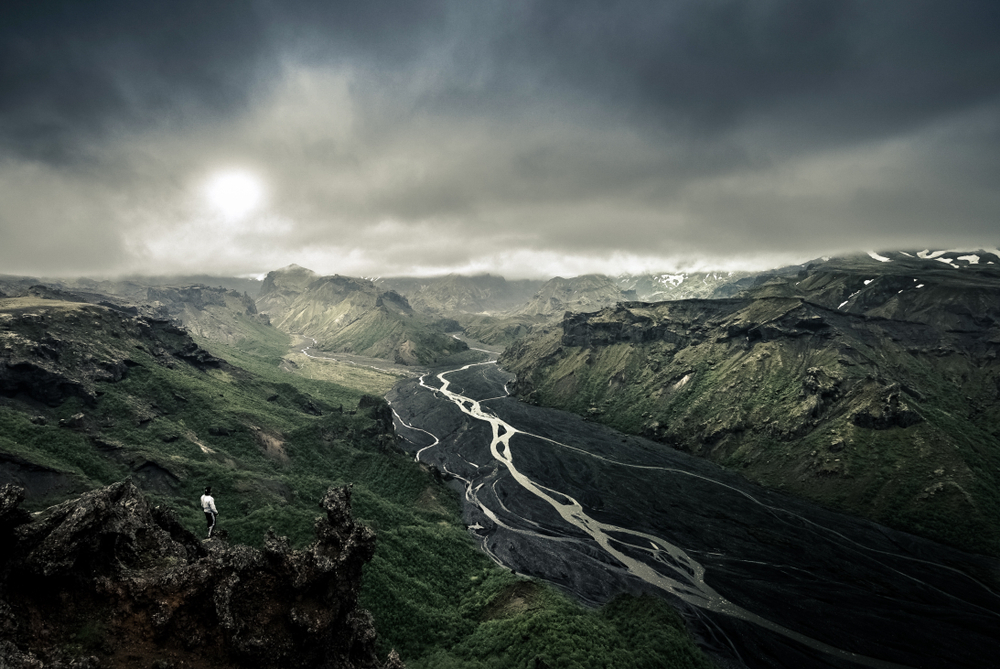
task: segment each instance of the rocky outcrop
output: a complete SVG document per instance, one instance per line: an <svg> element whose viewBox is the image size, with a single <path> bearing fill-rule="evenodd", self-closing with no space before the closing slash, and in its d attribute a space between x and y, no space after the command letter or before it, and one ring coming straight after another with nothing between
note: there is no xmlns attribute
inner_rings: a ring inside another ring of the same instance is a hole
<svg viewBox="0 0 1000 669"><path fill-rule="evenodd" d="M375 631L369 613L356 607L363 565L374 555L375 532L352 521L349 488L330 488L319 504L325 513L315 521L316 540L305 550L292 550L286 539L268 531L262 551L217 540L201 542L168 511L152 506L129 479L60 504L32 517L19 508L24 489L9 485L0 488L0 621L0 667L339 667L361 669L402 666L393 653L386 665L375 656Z"/></svg>
<svg viewBox="0 0 1000 669"><path fill-rule="evenodd" d="M91 404L101 394L100 383L117 383L127 376L130 368L137 365L135 351L140 350L152 356L161 364L172 365L182 361L203 370L221 366L223 362L198 346L185 331L169 321L143 317L92 304L33 297L24 297L4 301L0 308L0 395L12 396L22 394L51 406L57 406L70 397L78 397Z"/></svg>
<svg viewBox="0 0 1000 669"><path fill-rule="evenodd" d="M866 397L864 401L860 401L850 417L854 425L865 428L879 430L885 430L896 427L901 428L906 428L921 422L923 418L911 405L905 398L901 398L899 384L893 384L877 393L874 397Z"/></svg>

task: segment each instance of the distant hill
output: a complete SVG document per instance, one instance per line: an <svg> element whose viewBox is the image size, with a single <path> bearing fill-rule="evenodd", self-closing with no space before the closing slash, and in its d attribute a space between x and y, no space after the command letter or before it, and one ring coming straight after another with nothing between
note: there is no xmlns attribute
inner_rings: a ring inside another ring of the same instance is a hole
<svg viewBox="0 0 1000 669"><path fill-rule="evenodd" d="M535 295L524 305L513 311L518 314L528 316L560 316L567 311L582 312L597 310L621 301L636 300L634 291L622 289L615 280L607 276L596 274L590 274L570 278L556 277L543 284Z"/></svg>
<svg viewBox="0 0 1000 669"><path fill-rule="evenodd" d="M593 313L575 313L509 347L500 362L517 376L514 392L530 401L568 409L740 470L753 480L971 550L1000 554L1000 493L1000 259L991 253L931 253L927 252L826 259L752 279L736 297L650 303L631 301Z"/></svg>
<svg viewBox="0 0 1000 669"><path fill-rule="evenodd" d="M268 315L275 326L282 330L315 338L319 350L343 352L392 360L399 364L431 364L468 349L468 345L446 334L433 318L418 314L410 306L405 297L394 291L381 291L371 280L339 276L319 276L309 270L294 265L283 269L270 272L264 280L257 306L260 312Z"/></svg>
<svg viewBox="0 0 1000 669"><path fill-rule="evenodd" d="M516 308L529 300L544 282L540 280L526 280L508 281L504 277L487 274L472 276L451 274L446 276L429 278L381 278L375 280L376 285L385 290L393 290L405 296L413 309L449 318L459 317L463 314L475 314L494 315Z"/></svg>
<svg viewBox="0 0 1000 669"><path fill-rule="evenodd" d="M201 284L167 283L157 279L149 279L154 283L143 283L141 279L118 280L104 280L78 279L45 281L26 278L0 278L0 294L11 297L30 296L102 305L150 318L174 320L194 335L222 343L233 344L267 335L269 318L257 312L255 301L249 294L220 286L212 287Z"/></svg>
<svg viewBox="0 0 1000 669"><path fill-rule="evenodd" d="M194 275L149 276L139 275L127 276L114 279L97 279L91 278L31 279L32 283L46 285L72 292L83 293L99 293L105 295L141 300L146 289L152 287L162 287L196 285L222 289L248 294L251 298L255 298L261 287L262 281L256 279L198 274ZM0 285L4 278L0 276Z"/></svg>
<svg viewBox="0 0 1000 669"><path fill-rule="evenodd" d="M453 314L468 335L474 339L497 346L507 346L529 333L533 327L557 321L567 311L593 311L622 300L635 299L635 294L620 288L614 279L603 275L586 275L567 279L558 277L543 282L520 282L516 291L509 293L512 302L516 295L521 301L508 307L504 312L471 314ZM449 284L444 281L439 287L444 290ZM529 295L527 289L534 289Z"/></svg>

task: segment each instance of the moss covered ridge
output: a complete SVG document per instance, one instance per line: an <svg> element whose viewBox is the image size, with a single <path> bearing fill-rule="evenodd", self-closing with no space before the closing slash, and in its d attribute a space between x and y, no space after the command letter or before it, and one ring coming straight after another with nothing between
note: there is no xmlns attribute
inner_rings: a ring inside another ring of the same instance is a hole
<svg viewBox="0 0 1000 669"><path fill-rule="evenodd" d="M1000 552L1000 364L996 359L1000 333L990 312L969 313L962 300L980 301L982 290L1000 294L1000 280L979 277L975 291L947 285L938 288L958 296L951 300L937 299L940 318L935 321L934 301L922 293L913 319L901 318L896 289L882 291L882 303L873 294L863 313L829 305L846 291L876 283L843 269L820 276L810 272L736 298L655 303L628 302L590 314L567 314L562 322L508 348L500 362L518 377L512 391L528 401L573 410L627 432L640 434L742 471L751 480L963 548L994 555ZM811 300L817 286L827 291L825 299ZM812 284L795 289L796 281Z"/></svg>

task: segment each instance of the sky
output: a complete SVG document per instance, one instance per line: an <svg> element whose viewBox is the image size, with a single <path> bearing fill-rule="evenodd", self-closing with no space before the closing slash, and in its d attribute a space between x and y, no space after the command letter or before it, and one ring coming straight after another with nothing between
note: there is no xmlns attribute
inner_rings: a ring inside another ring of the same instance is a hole
<svg viewBox="0 0 1000 669"><path fill-rule="evenodd" d="M324 274L383 276L492 273L514 278L714 269L759 269L864 249L995 248L1000 244L1000 2L967 0L722 0L590 1L473 0L62 2L9 0L0 8L0 274L48 276L197 273L255 275L294 263Z"/></svg>

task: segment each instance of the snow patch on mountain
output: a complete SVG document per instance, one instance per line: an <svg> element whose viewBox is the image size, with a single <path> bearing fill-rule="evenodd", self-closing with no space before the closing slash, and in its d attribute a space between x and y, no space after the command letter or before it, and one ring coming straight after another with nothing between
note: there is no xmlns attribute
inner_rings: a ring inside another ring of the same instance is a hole
<svg viewBox="0 0 1000 669"><path fill-rule="evenodd" d="M687 278L687 274L663 274L658 279L659 283L666 285L668 283L675 287L680 285Z"/></svg>

